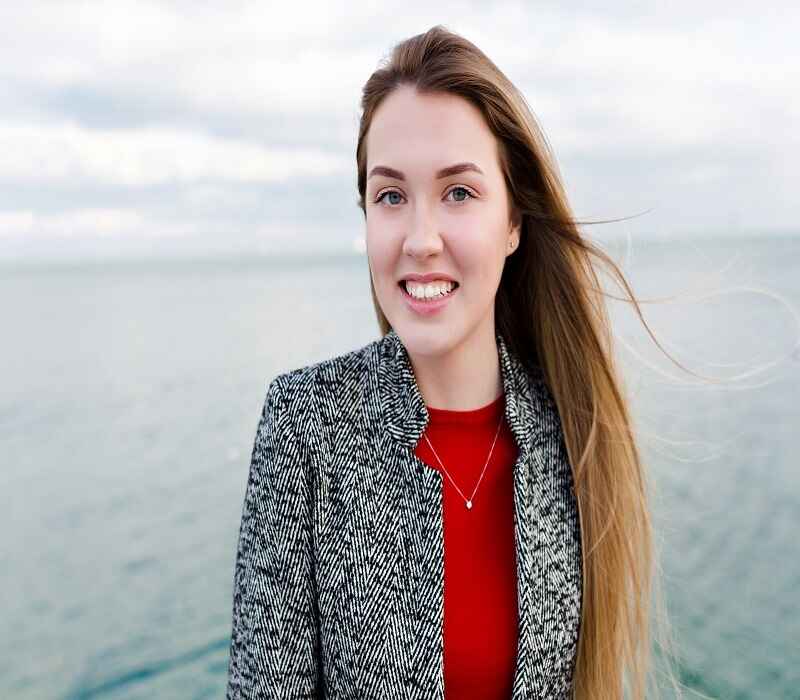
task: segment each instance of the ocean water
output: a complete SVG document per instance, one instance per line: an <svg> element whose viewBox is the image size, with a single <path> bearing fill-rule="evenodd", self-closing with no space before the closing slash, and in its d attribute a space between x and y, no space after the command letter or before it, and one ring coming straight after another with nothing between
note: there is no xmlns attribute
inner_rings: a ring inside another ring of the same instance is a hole
<svg viewBox="0 0 800 700"><path fill-rule="evenodd" d="M365 258L358 256L316 258L7 265L0 270L0 590L0 697L20 699L147 698L219 698L224 696L231 618L231 590L239 523L251 449L267 385L277 373L360 347L377 337ZM654 488L653 504L669 617L679 651L678 667L684 684L714 698L800 698L800 486L797 439L800 428L800 326L796 315L800 302L800 237L636 243L626 255L622 245L609 246L642 297L679 296L668 302L642 304L646 317L663 347L691 371L726 380L703 384L665 359L624 304L611 303L621 363Z"/></svg>

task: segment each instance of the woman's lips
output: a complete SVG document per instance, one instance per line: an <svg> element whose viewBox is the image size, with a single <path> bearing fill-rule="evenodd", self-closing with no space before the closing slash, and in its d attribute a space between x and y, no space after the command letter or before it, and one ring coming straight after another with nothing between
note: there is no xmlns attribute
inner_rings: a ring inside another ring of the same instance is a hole
<svg viewBox="0 0 800 700"><path fill-rule="evenodd" d="M398 285L405 301L409 308L416 313L423 316L428 316L440 312L450 301L453 296L458 293L461 285L457 286L445 296L422 300L411 296L406 290L405 283L401 281Z"/></svg>

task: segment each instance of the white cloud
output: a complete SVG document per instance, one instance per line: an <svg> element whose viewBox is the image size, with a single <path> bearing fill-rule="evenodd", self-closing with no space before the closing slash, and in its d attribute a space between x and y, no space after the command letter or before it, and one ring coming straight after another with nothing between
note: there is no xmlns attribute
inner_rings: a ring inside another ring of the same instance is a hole
<svg viewBox="0 0 800 700"><path fill-rule="evenodd" d="M36 216L34 212L29 210L23 210L19 211L4 211L0 212L0 237L11 235L25 235L30 233L34 228L34 223Z"/></svg>
<svg viewBox="0 0 800 700"><path fill-rule="evenodd" d="M342 249L350 247L362 221L355 209L355 144L361 86L395 42L440 22L477 43L522 90L556 152L578 214L606 218L654 207L659 212L633 224L670 231L720 227L795 227L795 183L800 177L800 141L794 128L800 117L796 77L800 72L800 55L794 48L800 11L795 3L773 4L769 13L757 4L677 2L649 8L634 2L561 4L443 2L433 6L411 0L401 8L378 3L222 3L139 1L96 3L5 3L0 10L5 39L0 44L0 178L0 235L23 237L81 235L136 237L250 234L253 239L330 243L332 230L340 231Z"/></svg>
<svg viewBox="0 0 800 700"><path fill-rule="evenodd" d="M96 236L111 236L137 234L146 234L147 228L140 213L133 210L97 208L95 209L81 209L54 214L39 214L29 210L0 212L0 237L34 235L44 235L49 237Z"/></svg>
<svg viewBox="0 0 800 700"><path fill-rule="evenodd" d="M44 125L0 124L0 149L4 155L0 162L0 179L23 181L85 180L125 186L144 186L172 182L187 182L210 179L244 183L251 182L280 182L302 175L331 176L351 168L349 159L311 149L267 148L250 142L214 137L195 132L166 127L151 127L127 129L91 129L72 124Z"/></svg>

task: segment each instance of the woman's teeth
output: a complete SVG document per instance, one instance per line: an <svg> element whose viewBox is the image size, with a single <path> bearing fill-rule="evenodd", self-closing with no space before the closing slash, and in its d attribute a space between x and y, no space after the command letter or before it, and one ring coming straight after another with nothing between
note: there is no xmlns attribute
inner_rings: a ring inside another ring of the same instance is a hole
<svg viewBox="0 0 800 700"><path fill-rule="evenodd" d="M457 286L456 283L448 281L437 281L423 284L409 280L405 280L405 287L408 293L413 297L419 299L429 299L444 296L448 294Z"/></svg>

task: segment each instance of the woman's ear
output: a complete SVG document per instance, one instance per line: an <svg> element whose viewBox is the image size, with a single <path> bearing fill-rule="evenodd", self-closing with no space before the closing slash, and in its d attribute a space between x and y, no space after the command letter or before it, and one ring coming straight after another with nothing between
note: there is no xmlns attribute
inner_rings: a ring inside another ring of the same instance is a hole
<svg viewBox="0 0 800 700"><path fill-rule="evenodd" d="M521 233L521 228L522 218L521 214L517 208L513 207L510 219L509 236L509 248L512 250L516 249L519 245Z"/></svg>

